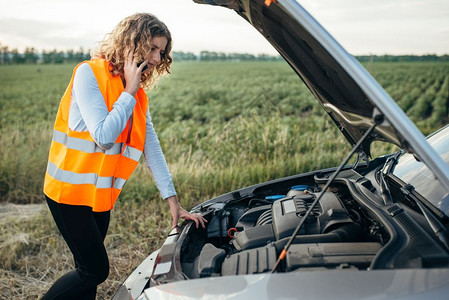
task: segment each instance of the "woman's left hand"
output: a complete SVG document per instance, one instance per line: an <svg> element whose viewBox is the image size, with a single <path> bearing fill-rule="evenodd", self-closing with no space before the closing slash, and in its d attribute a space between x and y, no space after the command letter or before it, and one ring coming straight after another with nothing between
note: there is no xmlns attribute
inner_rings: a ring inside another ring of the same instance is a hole
<svg viewBox="0 0 449 300"><path fill-rule="evenodd" d="M191 214L188 212L183 208L181 206L178 200L177 196L171 196L166 199L169 205L172 218L172 229L178 226L178 222L179 218L181 218L185 220L191 220L195 222L197 228L198 228L200 224L202 228L205 228L205 223L207 223L207 220L200 214Z"/></svg>

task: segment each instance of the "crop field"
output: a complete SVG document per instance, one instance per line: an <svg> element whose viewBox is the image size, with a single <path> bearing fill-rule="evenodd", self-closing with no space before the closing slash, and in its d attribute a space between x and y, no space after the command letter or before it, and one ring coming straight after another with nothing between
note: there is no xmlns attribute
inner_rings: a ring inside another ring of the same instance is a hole
<svg viewBox="0 0 449 300"><path fill-rule="evenodd" d="M176 62L171 75L161 79L157 86L148 91L151 115L183 206L188 209L201 202L237 188L280 177L337 165L350 148L335 126L294 72L284 62ZM55 116L59 101L70 78L74 65L0 65L0 299L38 299L58 277L72 268L73 263L69 252L43 202L42 188ZM110 277L99 288L99 299L108 299L126 277L148 254L159 246L168 233L170 226L168 207L162 200L145 164L141 163L124 189L112 213L109 233L105 240L111 264ZM449 94L449 63L415 63L369 63L364 65L423 132L427 135L448 122ZM374 143L372 151L376 155L394 151L394 147Z"/></svg>

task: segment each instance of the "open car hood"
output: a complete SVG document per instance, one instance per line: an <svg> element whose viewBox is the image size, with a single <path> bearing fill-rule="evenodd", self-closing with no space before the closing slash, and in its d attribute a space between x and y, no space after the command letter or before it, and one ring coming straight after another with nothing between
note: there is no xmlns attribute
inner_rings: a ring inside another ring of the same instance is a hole
<svg viewBox="0 0 449 300"><path fill-rule="evenodd" d="M372 132L364 141L359 150L370 157L370 146L373 141L382 141L392 143L411 153L428 165L444 186L449 190L449 166L441 159L427 142L422 134L387 93L353 56L346 52L324 28L295 0L193 0L197 3L223 6L235 11L261 33L290 65L307 86L329 115L353 147L375 122L374 115L382 114L385 121Z"/></svg>

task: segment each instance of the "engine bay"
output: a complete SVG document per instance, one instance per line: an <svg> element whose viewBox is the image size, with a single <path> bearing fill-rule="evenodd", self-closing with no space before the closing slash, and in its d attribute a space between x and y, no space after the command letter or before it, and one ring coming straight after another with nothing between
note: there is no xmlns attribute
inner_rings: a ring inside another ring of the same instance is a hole
<svg viewBox="0 0 449 300"><path fill-rule="evenodd" d="M270 272L293 232L314 200L323 192L322 198L312 210L295 237L276 272L292 272L310 270L352 269L361 270L399 268L411 268L440 267L449 265L449 256L447 252L425 228L425 219L414 208L406 205L399 199L388 205L382 202L369 174L362 175L351 169L342 172L332 185L325 191L321 190L328 177L318 174L312 174L295 181L291 179L254 188L249 194L242 191L233 192L229 200L212 202L200 208L208 222L206 229L191 227L179 242L180 268L184 276L191 279L205 277L250 274Z"/></svg>

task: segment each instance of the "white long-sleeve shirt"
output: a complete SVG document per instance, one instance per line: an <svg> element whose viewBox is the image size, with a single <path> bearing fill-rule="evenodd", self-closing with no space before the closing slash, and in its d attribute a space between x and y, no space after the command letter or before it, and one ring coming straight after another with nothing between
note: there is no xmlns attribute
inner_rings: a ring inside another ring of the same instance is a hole
<svg viewBox="0 0 449 300"><path fill-rule="evenodd" d="M119 98L113 105L113 109L109 112L95 76L91 68L87 63L83 63L77 68L74 79L72 90L72 97L69 115L69 126L72 131L88 131L98 145L103 148L108 148L113 145L115 141L124 129L132 113L137 100L130 94L126 92L122 92ZM161 195L164 199L170 196L176 195L176 193L169 170L158 139L153 126L149 110L148 109L146 119L146 133L144 149L144 154L147 166L152 174Z"/></svg>

